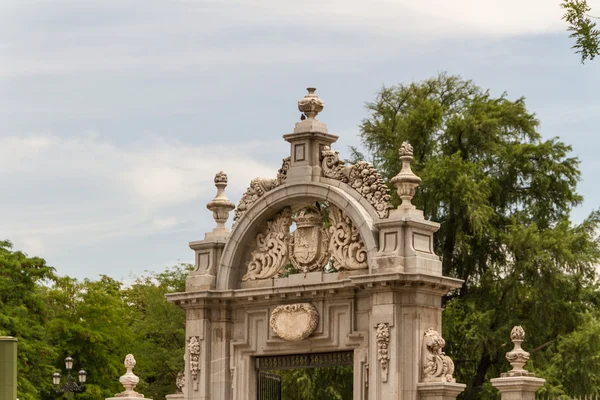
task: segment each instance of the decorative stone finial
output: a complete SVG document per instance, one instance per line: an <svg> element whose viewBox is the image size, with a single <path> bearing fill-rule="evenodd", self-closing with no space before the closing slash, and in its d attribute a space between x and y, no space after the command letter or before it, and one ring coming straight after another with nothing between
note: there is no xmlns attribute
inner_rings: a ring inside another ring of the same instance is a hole
<svg viewBox="0 0 600 400"><path fill-rule="evenodd" d="M417 187L421 184L421 179L412 172L410 165L413 159L413 147L407 142L403 142L399 152L402 163L401 171L396 176L391 179L392 184L396 187L398 195L402 200L401 206L414 208L411 201L415 194Z"/></svg>
<svg viewBox="0 0 600 400"><path fill-rule="evenodd" d="M227 229L224 225L228 218L230 212L235 208L235 204L228 199L224 193L224 191L227 185L227 175L222 171L215 175L214 181L217 188L217 194L214 199L207 204L208 209L213 212L213 217L217 224L217 225L213 230L213 232L221 232L226 233Z"/></svg>
<svg viewBox="0 0 600 400"><path fill-rule="evenodd" d="M136 360L132 354L128 354L124 361L124 365L126 369L126 373L120 377L119 382L125 387L125 391L115 395L116 398L144 398L144 395L136 392L134 390L139 381L139 379L132 371L136 364Z"/></svg>
<svg viewBox="0 0 600 400"><path fill-rule="evenodd" d="M513 368L511 371L501 374L502 377L525 376L534 376L531 372L526 371L523 367L530 358L530 354L523 349L522 350L521 344L525 339L525 332L521 326L516 326L512 328L510 336L515 348L506 354L506 358Z"/></svg>
<svg viewBox="0 0 600 400"><path fill-rule="evenodd" d="M310 120L315 118L317 114L323 110L324 106L324 101L322 100L315 94L316 88L307 88L309 93L302 99L298 103L298 109Z"/></svg>

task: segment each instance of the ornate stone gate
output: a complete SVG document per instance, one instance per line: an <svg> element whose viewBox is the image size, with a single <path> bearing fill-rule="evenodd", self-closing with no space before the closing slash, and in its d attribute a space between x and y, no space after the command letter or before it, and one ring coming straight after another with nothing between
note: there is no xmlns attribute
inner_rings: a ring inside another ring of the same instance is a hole
<svg viewBox="0 0 600 400"><path fill-rule="evenodd" d="M405 143L400 150L402 169L392 182L403 202L396 210L391 206L388 188L382 177L370 163L346 164L330 146L337 140L316 117L325 104L311 90L297 105L304 114L292 133L282 136L290 145L290 153L273 179L254 179L236 208L224 193L228 178L223 172L216 175L217 196L208 205L218 226L202 240L189 243L195 254L195 270L188 275L186 292L169 295L169 300L185 309L187 339L184 399L253 400L257 399L257 364L275 356L315 354L344 354L354 368L353 399L454 399L464 386L453 382L453 363L442 351L444 342L437 332L441 331L441 297L462 283L457 280L443 277L439 257L433 252L433 235L439 225L429 221L410 202L421 180L411 172L412 147ZM235 215L231 233L223 225L234 207Z"/></svg>

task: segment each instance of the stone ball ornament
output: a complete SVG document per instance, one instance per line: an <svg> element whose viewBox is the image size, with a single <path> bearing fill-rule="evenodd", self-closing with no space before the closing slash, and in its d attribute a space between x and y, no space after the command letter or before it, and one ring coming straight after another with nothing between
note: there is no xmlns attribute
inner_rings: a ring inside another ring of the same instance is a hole
<svg viewBox="0 0 600 400"><path fill-rule="evenodd" d="M297 341L304 340L312 334L318 325L319 315L315 307L309 303L298 303L296 304L282 305L275 308L272 313L270 319L270 325L274 332L281 338L288 341Z"/></svg>

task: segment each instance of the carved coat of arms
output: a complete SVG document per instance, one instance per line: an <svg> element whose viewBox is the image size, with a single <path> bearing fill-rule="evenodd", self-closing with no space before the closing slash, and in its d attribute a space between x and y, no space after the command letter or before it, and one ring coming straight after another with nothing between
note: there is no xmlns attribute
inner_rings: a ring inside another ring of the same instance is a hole
<svg viewBox="0 0 600 400"><path fill-rule="evenodd" d="M296 224L296 229L290 242L290 260L295 268L305 273L323 268L329 260L328 247L328 243L329 239L327 230L323 228L323 222L320 211L312 207L308 207L301 210L297 216L293 219Z"/></svg>

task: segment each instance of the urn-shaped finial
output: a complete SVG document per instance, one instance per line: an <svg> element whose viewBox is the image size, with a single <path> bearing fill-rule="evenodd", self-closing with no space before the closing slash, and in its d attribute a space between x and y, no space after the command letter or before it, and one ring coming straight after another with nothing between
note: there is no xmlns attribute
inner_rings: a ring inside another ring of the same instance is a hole
<svg viewBox="0 0 600 400"><path fill-rule="evenodd" d="M139 379L132 371L136 364L136 360L132 354L128 354L124 361L124 365L126 369L126 373L118 379L125 389L125 391L116 395L116 397L133 398L144 398L144 395L136 392L134 390L139 381Z"/></svg>
<svg viewBox="0 0 600 400"><path fill-rule="evenodd" d="M421 178L415 175L411 169L411 163L413 159L413 147L407 142L403 142L399 152L402 164L401 171L396 176L391 179L392 184L396 187L398 195L402 200L401 206L408 207L413 207L411 201L415 194L417 188L421 182Z"/></svg>
<svg viewBox="0 0 600 400"><path fill-rule="evenodd" d="M227 175L222 171L215 175L214 182L217 189L217 193L214 199L207 204L208 209L213 212L213 217L217 225L213 230L213 232L227 232L225 225L224 225L228 218L231 211L235 208L235 204L227 198L224 192L227 185Z"/></svg>
<svg viewBox="0 0 600 400"><path fill-rule="evenodd" d="M506 353L506 358L513 368L511 371L502 374L502 376L530 376L534 375L523 368L524 366L530 358L530 354L523 349L522 350L521 344L525 339L525 332L521 326L516 326L512 328L510 336L514 346L513 350Z"/></svg>
<svg viewBox="0 0 600 400"><path fill-rule="evenodd" d="M316 88L307 88L309 93L302 99L298 103L298 109L309 119L315 119L316 115L323 110L324 106L324 101L315 94Z"/></svg>

